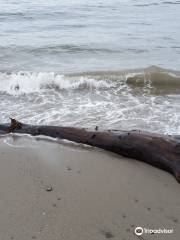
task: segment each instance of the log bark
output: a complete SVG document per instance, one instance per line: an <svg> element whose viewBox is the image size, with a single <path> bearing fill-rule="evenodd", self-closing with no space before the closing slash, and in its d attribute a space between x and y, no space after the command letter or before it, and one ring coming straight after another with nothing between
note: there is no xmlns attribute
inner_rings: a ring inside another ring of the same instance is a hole
<svg viewBox="0 0 180 240"><path fill-rule="evenodd" d="M11 119L11 124L0 124L0 135L7 134L11 132L23 134L29 134L35 136L39 135L43 135L55 138L64 139L93 146L107 150L118 154L123 156L142 161L167 171L174 175L177 181L180 183L180 136L160 135L161 134L150 133L138 130L128 131L114 130L100 131L99 132L97 126L94 131L88 129L82 128L69 127L37 125L32 125L24 124L19 122L14 119Z"/></svg>

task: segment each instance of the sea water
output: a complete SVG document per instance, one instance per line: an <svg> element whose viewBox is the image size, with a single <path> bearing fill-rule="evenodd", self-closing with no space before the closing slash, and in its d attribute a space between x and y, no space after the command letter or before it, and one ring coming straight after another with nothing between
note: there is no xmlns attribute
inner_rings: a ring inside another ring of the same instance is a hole
<svg viewBox="0 0 180 240"><path fill-rule="evenodd" d="M97 125L102 129L142 129L161 133L180 134L180 44L180 1L154 0L67 0L30 0L0 0L0 122L7 122L9 117L14 117L23 122L37 124L46 124L88 127L93 128Z"/></svg>

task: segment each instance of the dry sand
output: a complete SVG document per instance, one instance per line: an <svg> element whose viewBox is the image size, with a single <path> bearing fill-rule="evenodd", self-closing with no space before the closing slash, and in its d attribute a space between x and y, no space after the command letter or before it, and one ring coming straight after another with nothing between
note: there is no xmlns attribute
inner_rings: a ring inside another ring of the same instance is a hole
<svg viewBox="0 0 180 240"><path fill-rule="evenodd" d="M180 236L180 186L170 174L140 162L130 159L126 159L99 149L88 147L69 144L59 144L45 140L37 140L31 137L8 136L10 137L0 137L0 240L29 240L33 239L42 240L96 240L111 239L115 240L152 239L165 239L177 240ZM134 233L134 229L138 226L156 229L161 228L174 229L173 234L144 234L138 238Z"/></svg>

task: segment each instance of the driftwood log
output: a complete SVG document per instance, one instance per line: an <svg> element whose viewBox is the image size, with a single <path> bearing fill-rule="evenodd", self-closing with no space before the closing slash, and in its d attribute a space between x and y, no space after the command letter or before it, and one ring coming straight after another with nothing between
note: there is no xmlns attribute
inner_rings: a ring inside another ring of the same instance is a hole
<svg viewBox="0 0 180 240"><path fill-rule="evenodd" d="M14 119L11 119L11 124L0 124L0 135L7 134L11 132L25 134L29 134L34 136L41 135L49 136L55 138L64 139L97 147L116 153L123 156L128 157L142 161L167 171L174 175L177 181L180 183L180 136L163 135L145 132L139 130L127 131L116 130L100 131L96 127L94 131L86 129L80 128L68 127L50 126L32 125L24 124L19 122Z"/></svg>

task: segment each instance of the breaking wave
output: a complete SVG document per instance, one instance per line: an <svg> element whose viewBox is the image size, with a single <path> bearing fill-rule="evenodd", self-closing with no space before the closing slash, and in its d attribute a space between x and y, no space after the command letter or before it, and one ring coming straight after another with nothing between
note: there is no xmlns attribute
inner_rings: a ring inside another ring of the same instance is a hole
<svg viewBox="0 0 180 240"><path fill-rule="evenodd" d="M3 92L14 95L44 91L50 89L58 90L77 89L90 88L88 89L99 88L106 88L111 86L107 82L102 80L98 81L96 79L84 77L75 78L71 77L66 77L66 76L54 73L41 72L39 73L24 72L12 73L2 73L1 71L0 76L0 91Z"/></svg>
<svg viewBox="0 0 180 240"><path fill-rule="evenodd" d="M33 72L20 72L14 73L0 72L0 92L5 92L11 95L27 94L36 92L47 91L50 89L57 91L63 90L67 90L100 89L108 89L118 87L118 85L126 84L132 88L143 88L145 87L164 90L165 89L170 92L174 89L180 92L180 73L176 71L163 69L155 66L150 67L145 69L129 70L121 71L112 71L90 72L72 74L66 75L62 75L57 73L51 72L41 72L37 73Z"/></svg>
<svg viewBox="0 0 180 240"><path fill-rule="evenodd" d="M126 83L132 85L139 86L143 86L148 84L153 87L159 87L163 88L165 86L173 87L177 87L180 88L180 76L178 72L167 70L154 66L152 66L138 73L132 73L127 75L126 79Z"/></svg>

